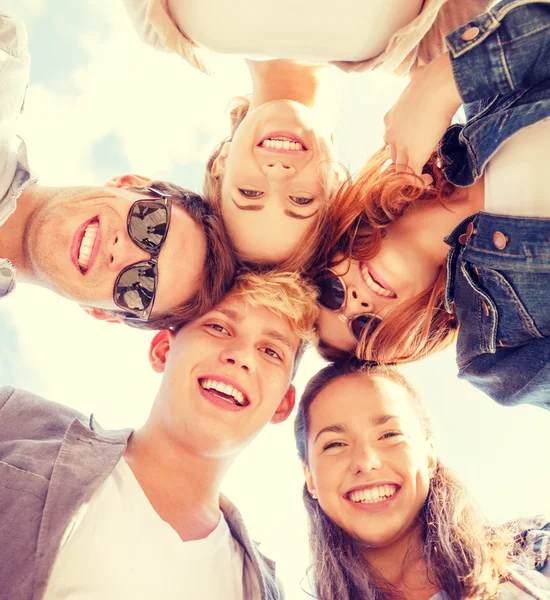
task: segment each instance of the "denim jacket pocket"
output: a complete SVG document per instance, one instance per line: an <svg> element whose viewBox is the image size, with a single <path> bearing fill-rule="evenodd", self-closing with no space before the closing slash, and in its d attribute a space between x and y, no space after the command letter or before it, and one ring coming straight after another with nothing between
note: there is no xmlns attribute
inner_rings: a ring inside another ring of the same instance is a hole
<svg viewBox="0 0 550 600"><path fill-rule="evenodd" d="M495 306L491 298L478 284L478 276L474 267L459 258L454 284L454 298L456 315L459 322L459 327L457 341L457 363L460 369L480 354L496 353L496 347L498 319L498 314Z"/></svg>
<svg viewBox="0 0 550 600"><path fill-rule="evenodd" d="M539 315L532 315L530 311L535 311L538 304L531 294L525 292L526 287L530 288L534 282L529 280L539 280L540 286L540 278L527 273L494 270L486 267L478 266L476 270L479 278L479 286L491 297L497 312L497 319L496 342L497 346L504 346L511 347L523 345L533 340L543 338L546 333L538 328L534 318Z"/></svg>

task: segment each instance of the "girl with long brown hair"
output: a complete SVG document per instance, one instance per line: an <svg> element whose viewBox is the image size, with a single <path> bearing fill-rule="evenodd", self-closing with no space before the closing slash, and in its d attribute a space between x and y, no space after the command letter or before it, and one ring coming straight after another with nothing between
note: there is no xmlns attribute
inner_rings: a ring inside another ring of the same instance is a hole
<svg viewBox="0 0 550 600"><path fill-rule="evenodd" d="M344 184L331 205L330 226L320 257L325 260L316 276L322 308L319 350L331 361L350 354L382 364L395 364L420 359L450 344L457 337L458 373L505 406L526 402L546 408L550 407L550 314L545 290L550 288L550 211L547 199L550 189L546 175L550 130L550 2L502 0L495 8L447 36L448 51L415 76L386 120L386 146L373 157L358 176ZM452 125L445 133L436 152L429 154L442 128L462 101L469 119L465 125Z"/></svg>
<svg viewBox="0 0 550 600"><path fill-rule="evenodd" d="M495 597L501 600L543 600L550 595L550 524L542 518L521 520L503 527L494 527L484 521L461 483L438 459L429 420L416 393L397 371L381 367L366 368L357 361L327 366L309 382L301 399L295 424L296 443L306 478L303 497L308 516L312 557L311 585L318 600L484 600Z"/></svg>

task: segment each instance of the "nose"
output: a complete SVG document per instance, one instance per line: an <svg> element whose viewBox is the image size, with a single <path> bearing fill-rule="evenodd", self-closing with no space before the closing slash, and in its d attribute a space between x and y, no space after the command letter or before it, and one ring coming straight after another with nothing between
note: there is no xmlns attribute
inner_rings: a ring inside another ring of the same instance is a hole
<svg viewBox="0 0 550 600"><path fill-rule="evenodd" d="M375 449L370 446L364 445L356 446L353 456L352 469L353 475L361 474L361 473L365 474L372 470L380 470L382 466L380 458Z"/></svg>
<svg viewBox="0 0 550 600"><path fill-rule="evenodd" d="M114 235L111 243L108 249L108 254L107 259L109 268L117 273L126 267L134 263L150 260L150 254L142 249L133 242L125 232L117 231Z"/></svg>
<svg viewBox="0 0 550 600"><path fill-rule="evenodd" d="M347 293L346 304L343 312L344 318L359 314L360 313L368 312L375 313L375 307L374 302L359 290L352 284L347 287Z"/></svg>
<svg viewBox="0 0 550 600"><path fill-rule="evenodd" d="M235 365L237 369L241 369L248 373L253 373L255 370L255 348L244 342L234 342L223 349L220 353L220 361L225 365Z"/></svg>
<svg viewBox="0 0 550 600"><path fill-rule="evenodd" d="M279 180L282 179L287 179L295 176L296 172L295 167L288 162L275 160L267 162L262 166L262 170L265 176L270 178Z"/></svg>

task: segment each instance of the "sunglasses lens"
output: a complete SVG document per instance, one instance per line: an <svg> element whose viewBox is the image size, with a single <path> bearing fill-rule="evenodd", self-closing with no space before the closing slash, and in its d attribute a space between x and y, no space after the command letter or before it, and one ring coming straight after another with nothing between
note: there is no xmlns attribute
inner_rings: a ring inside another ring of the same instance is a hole
<svg viewBox="0 0 550 600"><path fill-rule="evenodd" d="M156 268L147 263L138 263L129 267L120 273L119 277L115 286L114 301L121 308L136 311L141 311L147 309L153 300L156 287Z"/></svg>
<svg viewBox="0 0 550 600"><path fill-rule="evenodd" d="M382 320L378 317L373 315L363 314L365 315L360 315L352 319L351 326L351 331L355 339L358 343L366 329L366 336L369 336L375 329Z"/></svg>
<svg viewBox="0 0 550 600"><path fill-rule="evenodd" d="M319 295L318 302L324 307L330 310L337 310L341 308L344 303L345 297L345 289L340 279L330 272L328 271L323 271L315 281L315 283L319 291Z"/></svg>
<svg viewBox="0 0 550 600"><path fill-rule="evenodd" d="M154 201L141 201L136 203L133 208L129 219L128 228L129 235L136 244L146 251L157 251L167 234L167 224L168 218L167 209L164 205Z"/></svg>

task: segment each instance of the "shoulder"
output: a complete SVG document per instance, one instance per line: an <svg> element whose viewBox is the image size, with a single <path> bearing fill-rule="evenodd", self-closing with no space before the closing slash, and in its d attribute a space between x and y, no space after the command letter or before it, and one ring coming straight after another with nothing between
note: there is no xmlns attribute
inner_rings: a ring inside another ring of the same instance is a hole
<svg viewBox="0 0 550 600"><path fill-rule="evenodd" d="M13 17L4 10L0 8L0 50L17 57L26 57L28 54L28 39L26 26L22 20Z"/></svg>
<svg viewBox="0 0 550 600"><path fill-rule="evenodd" d="M80 413L67 407L44 399L27 391L10 387L0 387L0 460L22 470L39 473L42 469L38 465L54 461L65 434L72 422L77 419L87 428L90 420Z"/></svg>
<svg viewBox="0 0 550 600"><path fill-rule="evenodd" d="M550 570L550 517L545 515L536 515L538 516L524 517L505 523L505 527L513 534L516 543L514 555L517 562L523 567L527 569L532 569L540 571L547 568Z"/></svg>

